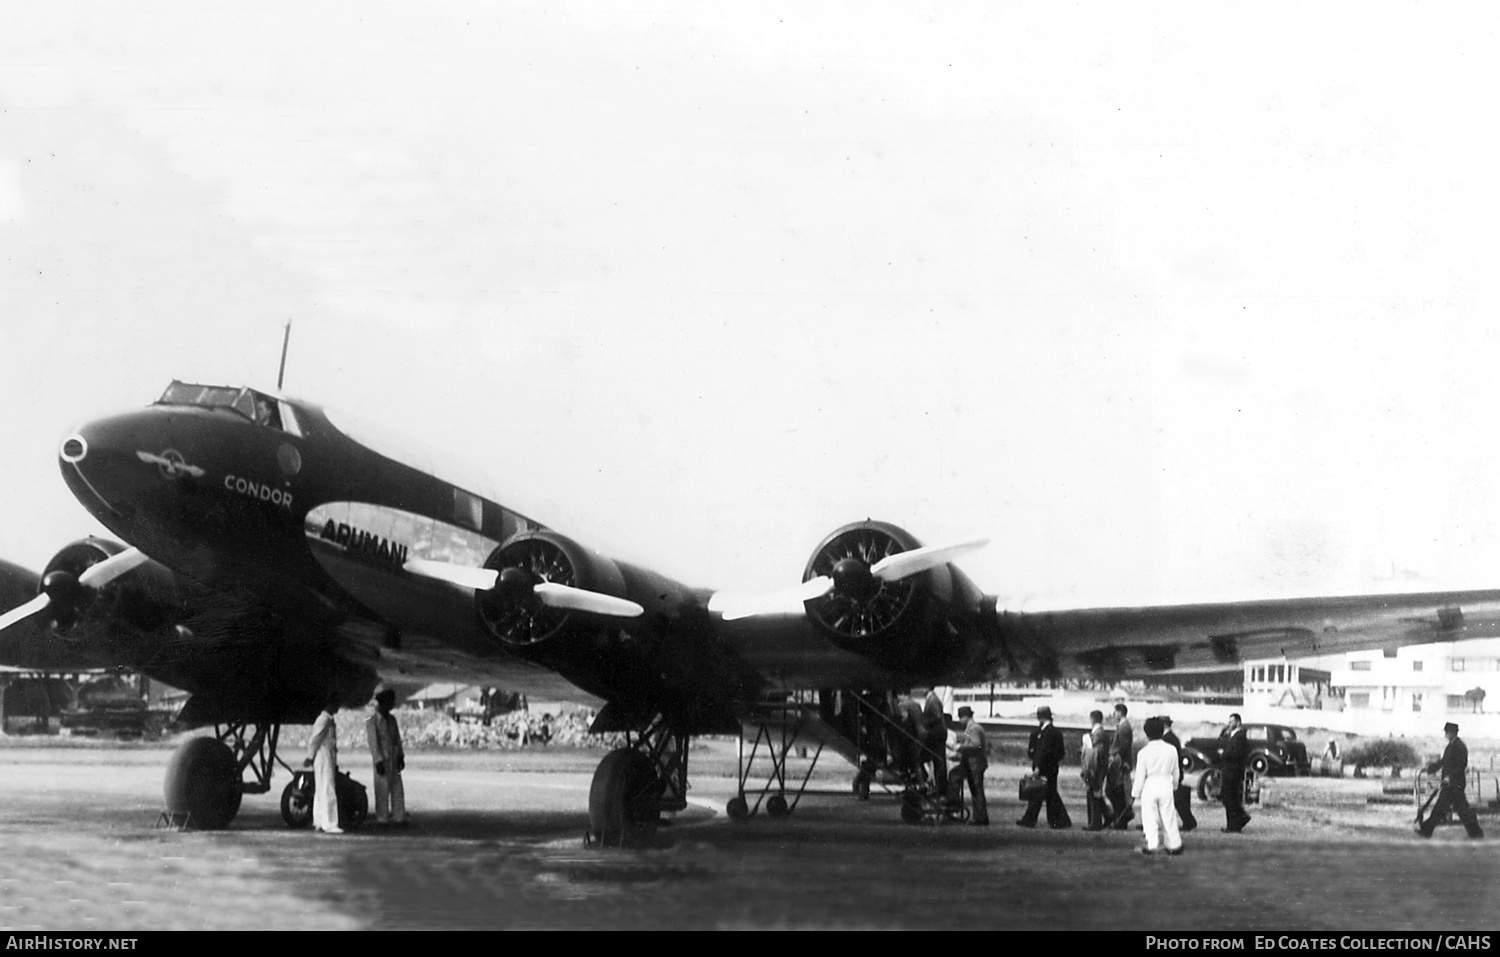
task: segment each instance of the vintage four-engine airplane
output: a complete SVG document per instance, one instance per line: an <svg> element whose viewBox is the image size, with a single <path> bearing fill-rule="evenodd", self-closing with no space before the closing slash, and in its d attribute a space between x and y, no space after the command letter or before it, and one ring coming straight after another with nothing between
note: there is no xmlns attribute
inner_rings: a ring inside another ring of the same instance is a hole
<svg viewBox="0 0 1500 957"><path fill-rule="evenodd" d="M813 549L801 583L768 595L715 592L605 557L493 498L326 409L271 392L173 382L154 405L86 423L60 442L60 469L73 494L124 544L92 537L63 546L39 575L0 562L0 661L32 667L89 666L129 667L190 693L178 722L216 732L185 741L167 767L167 805L186 809L196 827L224 827L235 817L244 794L268 792L282 723L310 723L332 694L346 707L364 705L379 682L410 686L439 681L497 685L535 696L602 703L592 731L625 733L626 744L602 758L590 792L589 833L607 845L649 841L662 811L686 806L688 739L796 722L808 735L879 763L880 744L849 721L849 702L880 722L891 691L1004 678L1109 677L1196 669L1265 657L1500 635L1500 590L1021 613L1002 610L951 562L979 542L926 547L901 527L866 519L835 530ZM773 764L768 814L787 814L785 765ZM744 767L731 812L747 814Z"/></svg>

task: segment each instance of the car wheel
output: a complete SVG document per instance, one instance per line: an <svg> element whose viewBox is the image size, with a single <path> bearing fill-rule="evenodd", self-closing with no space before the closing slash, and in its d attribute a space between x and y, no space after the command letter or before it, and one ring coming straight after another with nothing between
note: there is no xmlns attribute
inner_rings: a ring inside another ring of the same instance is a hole
<svg viewBox="0 0 1500 957"><path fill-rule="evenodd" d="M1210 768L1201 775L1197 788L1200 799L1207 802L1218 801L1222 792L1223 774L1219 769Z"/></svg>
<svg viewBox="0 0 1500 957"><path fill-rule="evenodd" d="M1257 752L1251 758L1249 762L1249 766L1256 774L1261 775L1267 774L1270 770L1271 764L1269 757L1265 753Z"/></svg>

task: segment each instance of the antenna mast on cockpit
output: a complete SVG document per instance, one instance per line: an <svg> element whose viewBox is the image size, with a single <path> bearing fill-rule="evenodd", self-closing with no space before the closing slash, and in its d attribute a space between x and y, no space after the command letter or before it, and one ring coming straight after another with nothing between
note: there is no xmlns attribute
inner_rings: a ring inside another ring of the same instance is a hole
<svg viewBox="0 0 1500 957"><path fill-rule="evenodd" d="M278 375L277 386L278 391L282 391L287 354L288 350L291 321L289 318L285 326L283 344Z"/></svg>

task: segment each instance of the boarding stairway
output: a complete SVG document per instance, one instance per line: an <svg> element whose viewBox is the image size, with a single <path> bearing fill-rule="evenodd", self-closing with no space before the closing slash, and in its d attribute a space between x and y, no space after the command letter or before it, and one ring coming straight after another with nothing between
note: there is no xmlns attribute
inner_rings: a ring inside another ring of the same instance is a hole
<svg viewBox="0 0 1500 957"><path fill-rule="evenodd" d="M778 818L791 814L801 800L823 751L831 750L857 768L851 791L860 800L868 800L873 785L901 798L903 820L943 820L952 809L923 778L920 769L936 759L939 767L947 768L946 755L936 755L902 725L891 710L895 698L885 692L824 689L816 692L771 693L758 702L744 720L739 746L739 781L737 797L729 802L728 812L733 819L749 818L764 807L769 817ZM787 760L794 748L816 750L800 780L788 773ZM760 788L746 788L756 773L757 761L767 766Z"/></svg>

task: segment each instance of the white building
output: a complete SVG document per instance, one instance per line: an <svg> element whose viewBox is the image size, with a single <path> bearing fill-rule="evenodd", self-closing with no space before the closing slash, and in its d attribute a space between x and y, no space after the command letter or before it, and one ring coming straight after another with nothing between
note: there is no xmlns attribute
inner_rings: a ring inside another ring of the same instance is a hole
<svg viewBox="0 0 1500 957"><path fill-rule="evenodd" d="M1485 705L1500 709L1500 638L1408 646L1396 649L1393 654L1376 651L1353 653L1321 659L1329 664L1331 685L1343 689L1346 706L1351 713L1372 712L1406 720L1414 734L1429 730L1436 723L1461 719L1455 716L1485 714Z"/></svg>

